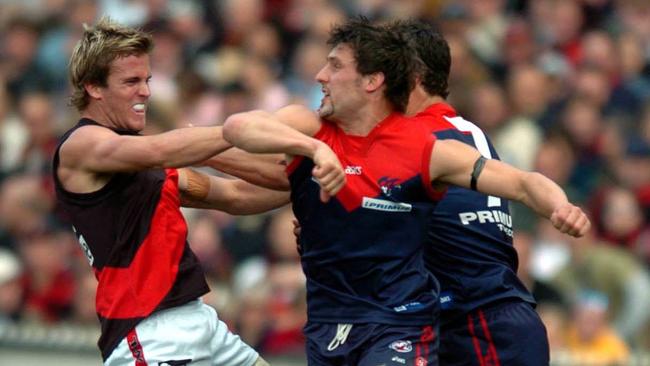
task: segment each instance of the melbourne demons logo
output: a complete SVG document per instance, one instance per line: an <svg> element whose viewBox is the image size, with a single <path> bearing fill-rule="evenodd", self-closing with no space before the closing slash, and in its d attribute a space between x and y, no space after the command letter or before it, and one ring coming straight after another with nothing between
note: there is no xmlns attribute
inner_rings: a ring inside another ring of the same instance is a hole
<svg viewBox="0 0 650 366"><path fill-rule="evenodd" d="M402 353L407 353L412 351L412 345L411 341L405 340L398 340L390 344L389 348L393 349L395 351Z"/></svg>
<svg viewBox="0 0 650 366"><path fill-rule="evenodd" d="M387 196L391 196L393 189L401 189L401 187L398 183L398 179L384 176L385 177L381 177L378 181L378 184L380 187L383 193Z"/></svg>

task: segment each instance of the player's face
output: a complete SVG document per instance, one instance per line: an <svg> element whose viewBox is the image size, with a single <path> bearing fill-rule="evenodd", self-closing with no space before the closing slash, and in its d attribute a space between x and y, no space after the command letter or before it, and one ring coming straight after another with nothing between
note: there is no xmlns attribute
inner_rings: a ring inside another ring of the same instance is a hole
<svg viewBox="0 0 650 366"><path fill-rule="evenodd" d="M356 62L354 58L353 50L347 44L339 44L331 50L327 58L327 64L316 74L316 79L322 86L323 96L319 110L319 114L322 118L338 120L343 119L351 113L359 109L360 103L364 102L363 97L362 76L356 71Z"/></svg>
<svg viewBox="0 0 650 366"><path fill-rule="evenodd" d="M106 87L100 88L101 97L99 101L103 113L112 125L119 128L137 131L142 130L145 126L147 103L150 96L149 82L151 75L148 55L138 55L119 58L113 61L111 65Z"/></svg>

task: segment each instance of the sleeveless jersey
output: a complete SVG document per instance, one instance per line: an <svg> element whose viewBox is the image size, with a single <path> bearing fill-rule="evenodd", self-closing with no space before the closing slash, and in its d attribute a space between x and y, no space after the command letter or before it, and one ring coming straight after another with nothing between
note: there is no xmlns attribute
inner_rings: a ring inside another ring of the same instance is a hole
<svg viewBox="0 0 650 366"><path fill-rule="evenodd" d="M455 315L466 312L488 303L508 298L518 298L534 304L534 298L517 277L518 257L512 243L512 221L507 200L463 188L450 186L445 196L436 207L433 213L428 234L429 242L425 250L426 265L440 283L441 295L442 321L453 319ZM498 159L498 155L489 140L476 125L457 116L452 107L443 103L436 103L414 117L424 122L438 139L455 139L477 148L481 154L487 158Z"/></svg>
<svg viewBox="0 0 650 366"><path fill-rule="evenodd" d="M96 300L96 309L101 325L101 334L98 344L104 361L117 345L138 322L156 311L184 304L201 296L209 291L198 261L186 242L187 226L181 213L178 186L178 172L174 169L155 169L136 172L114 174L107 184L99 190L89 193L74 193L65 190L57 176L60 147L75 130L87 125L100 125L90 119L81 119L77 125L64 134L55 152L53 163L54 180L59 209L66 220L72 223L73 229L98 281ZM114 131L121 134L135 134L131 132Z"/></svg>
<svg viewBox="0 0 650 366"><path fill-rule="evenodd" d="M341 323L372 323L419 326L432 323L437 313L438 286L431 274L424 268L423 247L426 236L426 222L438 197L424 177L428 177L428 158L436 138L398 114L391 114L365 137L347 135L334 124L325 121L315 137L329 145L337 155L346 172L346 186L325 205L319 199L319 185L312 177L313 162L306 158L296 156L287 169L291 185L293 210L301 226L300 244L302 249L301 261L307 280L308 318L310 322Z"/></svg>

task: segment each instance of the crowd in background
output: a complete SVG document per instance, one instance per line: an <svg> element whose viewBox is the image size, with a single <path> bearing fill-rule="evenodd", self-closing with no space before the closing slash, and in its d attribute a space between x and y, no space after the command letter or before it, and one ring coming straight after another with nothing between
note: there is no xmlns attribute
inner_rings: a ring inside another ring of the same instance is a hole
<svg viewBox="0 0 650 366"><path fill-rule="evenodd" d="M520 206L512 206L516 245L520 258L519 274L535 295L550 338L553 357L593 357L606 363L627 359L632 352L650 352L650 3L646 0L358 0L354 1L296 0L7 0L0 2L0 322L70 323L98 327L94 306L95 279L70 229L55 214L50 160L60 134L79 119L68 103L67 61L85 23L92 24L102 15L151 31L156 44L152 56L151 96L146 134L188 125L219 125L232 113L253 109L272 110L296 101L317 108L321 97L320 85L313 80L329 52L326 40L330 26L352 15L363 14L375 20L412 17L434 22L449 42L452 58L449 101L462 116L480 126L493 141L502 159L520 168L540 171L561 185L572 199L588 210L594 226L592 232L580 240L557 234L548 224ZM212 291L205 299L234 331L265 355L304 354L301 328L306 320L304 280L292 230L292 211L287 207L264 215L237 217L214 211L186 210L190 244L204 266Z"/></svg>

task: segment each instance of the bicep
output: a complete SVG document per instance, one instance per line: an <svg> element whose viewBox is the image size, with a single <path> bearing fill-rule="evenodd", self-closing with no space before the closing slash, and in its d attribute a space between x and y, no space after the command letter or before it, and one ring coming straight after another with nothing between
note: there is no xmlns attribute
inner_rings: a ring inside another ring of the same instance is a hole
<svg viewBox="0 0 650 366"><path fill-rule="evenodd" d="M158 156L155 150L151 148L147 142L147 137L135 136L125 136L119 135L108 129L93 126L89 126L76 130L62 146L60 151L62 164L70 168L84 170L99 173L105 173L125 171L134 171L157 166Z"/></svg>
<svg viewBox="0 0 650 366"><path fill-rule="evenodd" d="M278 120L299 131L309 136L314 136L319 130L321 126L321 121L317 114L313 111L302 105L289 105L274 112L273 114Z"/></svg>
<svg viewBox="0 0 650 366"><path fill-rule="evenodd" d="M477 150L470 146L454 140L437 140L433 148L429 166L432 180L463 187L470 188L471 179L475 163L482 156ZM523 172L495 159L487 159L484 167L477 177L477 190L486 194L512 199L517 199L521 192L521 183L523 179Z"/></svg>

